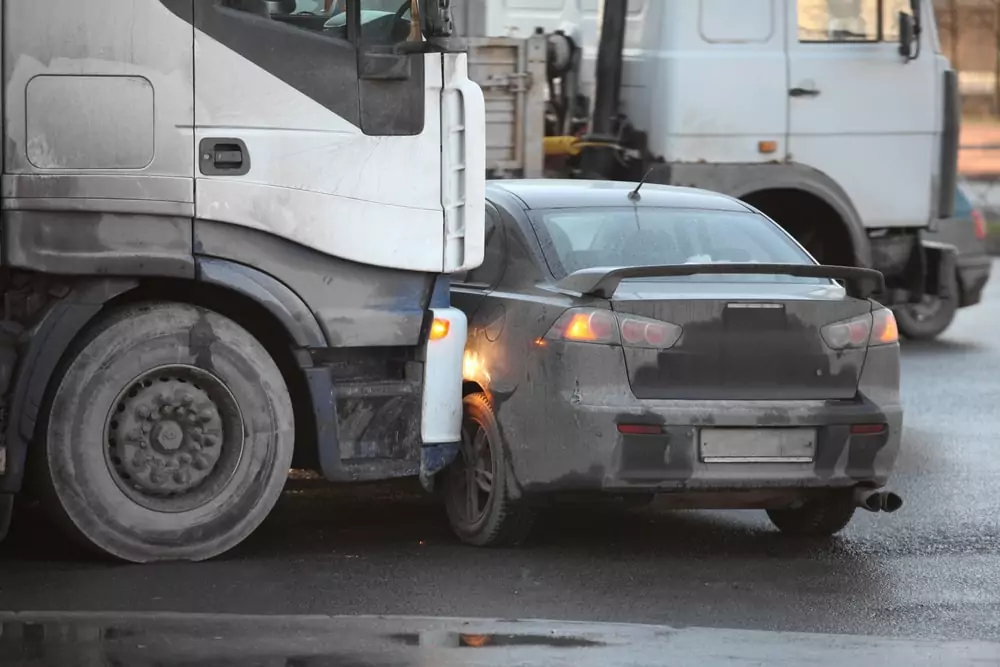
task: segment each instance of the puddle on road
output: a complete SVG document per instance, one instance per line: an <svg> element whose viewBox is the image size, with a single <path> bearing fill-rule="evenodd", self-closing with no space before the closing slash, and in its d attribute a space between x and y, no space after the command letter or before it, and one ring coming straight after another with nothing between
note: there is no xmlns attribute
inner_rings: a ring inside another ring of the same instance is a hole
<svg viewBox="0 0 1000 667"><path fill-rule="evenodd" d="M578 637L553 635L511 634L482 634L460 633L443 631L439 632L428 631L420 633L404 633L389 635L391 640L410 646L420 646L468 648L511 647L520 646L564 648L579 648L607 646L603 643Z"/></svg>

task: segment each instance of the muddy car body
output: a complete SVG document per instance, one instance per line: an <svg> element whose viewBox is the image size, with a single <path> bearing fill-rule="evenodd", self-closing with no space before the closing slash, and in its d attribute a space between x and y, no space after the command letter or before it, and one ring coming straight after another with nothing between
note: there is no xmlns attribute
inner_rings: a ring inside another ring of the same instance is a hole
<svg viewBox="0 0 1000 667"><path fill-rule="evenodd" d="M774 222L740 201L705 191L645 185L637 195L633 184L549 180L493 182L487 189L487 258L479 269L453 277L452 300L469 316L470 328L464 370L467 415L464 452L447 477L449 514L457 534L476 545L519 541L527 534L536 505L555 494L589 492L639 498L657 494L678 507L764 508L782 531L827 535L845 527L857 505L873 511L898 508L899 497L879 490L887 483L899 449L902 421L899 391L899 349L893 315L867 296L882 286L878 272L821 266Z"/></svg>

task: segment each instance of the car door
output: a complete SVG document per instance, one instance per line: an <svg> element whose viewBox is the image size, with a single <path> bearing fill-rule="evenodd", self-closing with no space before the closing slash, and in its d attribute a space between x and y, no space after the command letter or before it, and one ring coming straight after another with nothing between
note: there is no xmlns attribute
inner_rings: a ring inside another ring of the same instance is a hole
<svg viewBox="0 0 1000 667"><path fill-rule="evenodd" d="M786 0L788 4L789 146L790 160L815 168L832 178L847 192L867 228L926 224L930 218L933 187L931 166L937 164L937 142L942 130L938 90L940 86L930 2L923 3L926 15L918 59L907 62L899 53L897 18L899 10L909 10L909 0Z"/></svg>
<svg viewBox="0 0 1000 667"><path fill-rule="evenodd" d="M198 218L258 228L348 260L412 270L441 271L444 224L441 185L441 59L439 55L401 57L390 51L399 35L378 32L360 17L381 17L385 13L368 11L369 0L347 0L345 13L298 15L294 3L259 0L198 0L194 2L195 48L195 147L197 151L196 208Z"/></svg>

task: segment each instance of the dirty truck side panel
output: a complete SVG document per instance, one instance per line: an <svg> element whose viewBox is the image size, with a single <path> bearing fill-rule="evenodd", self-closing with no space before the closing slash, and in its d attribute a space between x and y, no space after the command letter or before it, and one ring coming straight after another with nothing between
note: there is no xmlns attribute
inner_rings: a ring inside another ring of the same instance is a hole
<svg viewBox="0 0 1000 667"><path fill-rule="evenodd" d="M50 4L7 2L4 6L5 143L3 191L6 209L94 211L111 213L194 216L194 161L193 142L194 102L192 28L174 17L157 1L136 2L125 6L112 2L83 3L61 0ZM45 26L43 35L30 26Z"/></svg>

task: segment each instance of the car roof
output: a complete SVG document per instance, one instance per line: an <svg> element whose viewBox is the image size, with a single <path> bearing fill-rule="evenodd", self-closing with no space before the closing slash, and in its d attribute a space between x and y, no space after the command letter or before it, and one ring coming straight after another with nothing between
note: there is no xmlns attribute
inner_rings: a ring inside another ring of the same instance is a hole
<svg viewBox="0 0 1000 667"><path fill-rule="evenodd" d="M646 207L688 208L718 210L738 212L751 212L749 208L740 201L722 194L700 189L647 183L642 186L638 203L628 200L628 193L636 188L637 182L594 180L556 179L505 179L487 181L487 194L504 192L517 198L526 209L540 209L590 207L607 207L635 205Z"/></svg>

